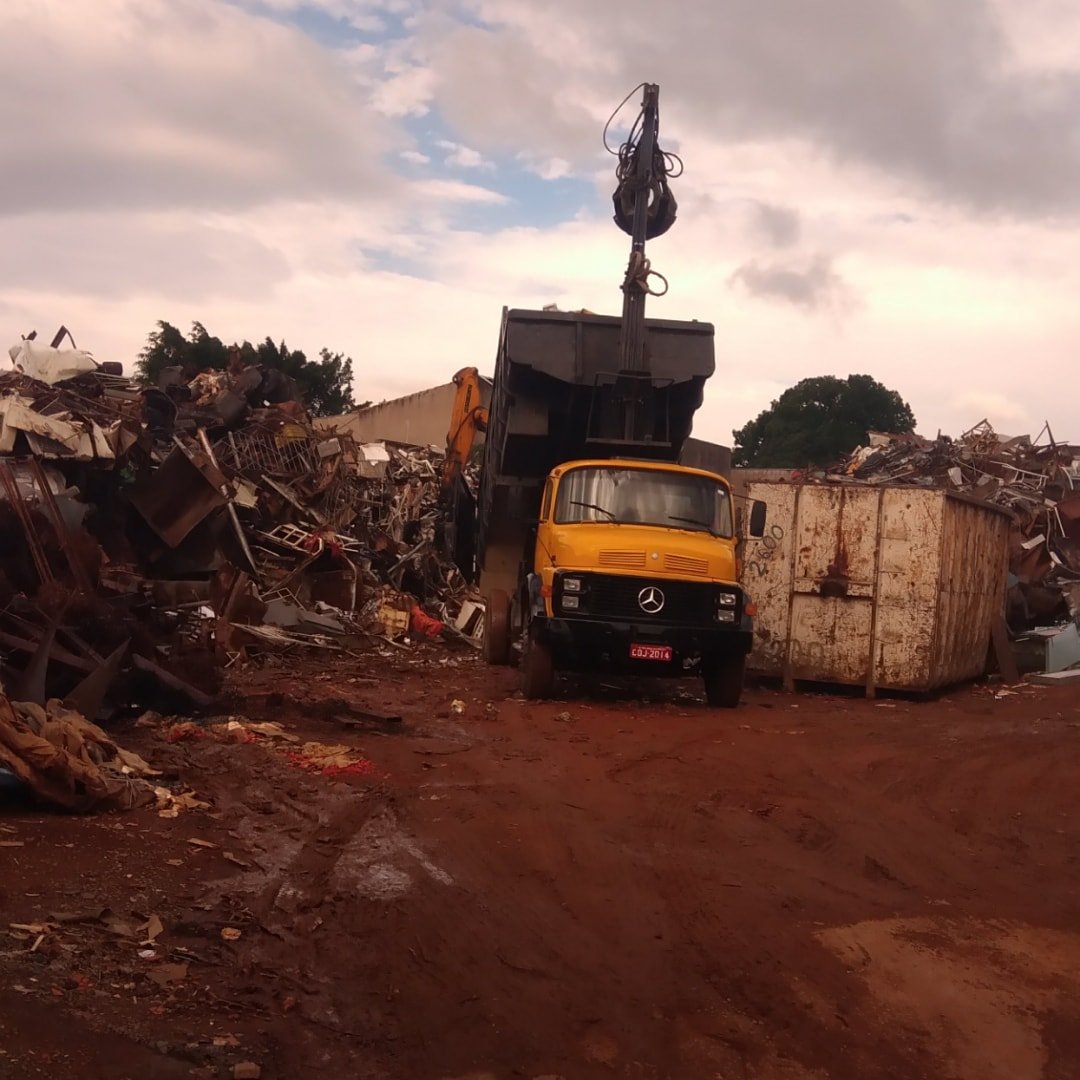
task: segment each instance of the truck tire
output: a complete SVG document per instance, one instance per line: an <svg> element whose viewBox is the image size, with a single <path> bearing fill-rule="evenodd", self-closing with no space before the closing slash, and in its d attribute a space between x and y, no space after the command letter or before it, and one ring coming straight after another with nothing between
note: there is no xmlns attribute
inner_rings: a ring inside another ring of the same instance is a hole
<svg viewBox="0 0 1080 1080"><path fill-rule="evenodd" d="M542 700L550 697L554 688L555 678L555 669L553 655L551 649L530 635L527 641L522 662L522 687L525 698L532 700Z"/></svg>
<svg viewBox="0 0 1080 1080"><path fill-rule="evenodd" d="M705 661L703 665L703 674L706 697L709 706L716 708L736 708L740 702L743 685L746 657L741 655L720 657Z"/></svg>
<svg viewBox="0 0 1080 1080"><path fill-rule="evenodd" d="M504 590L494 589L487 599L484 617L483 655L488 664L496 666L505 666L509 663L511 647L511 621L509 597Z"/></svg>

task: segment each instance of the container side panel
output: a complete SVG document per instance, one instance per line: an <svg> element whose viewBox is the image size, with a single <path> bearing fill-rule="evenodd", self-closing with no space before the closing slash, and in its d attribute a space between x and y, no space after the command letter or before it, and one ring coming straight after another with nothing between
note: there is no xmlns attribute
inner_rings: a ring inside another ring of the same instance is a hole
<svg viewBox="0 0 1080 1080"><path fill-rule="evenodd" d="M1006 580L1009 525L1007 518L993 510L943 496L940 588L937 607L938 630L930 680L931 687L939 687L979 676L984 673L993 621L1002 611Z"/></svg>
<svg viewBox="0 0 1080 1080"><path fill-rule="evenodd" d="M806 486L800 499L797 525L799 538L796 554L794 588L796 592L835 598L869 598L873 596L879 491L872 487Z"/></svg>
<svg viewBox="0 0 1080 1080"><path fill-rule="evenodd" d="M877 602L878 606L874 645L874 684L880 688L925 690L931 683L933 633L935 621L942 522L942 498L940 493L909 488L892 488L883 491Z"/></svg>
<svg viewBox="0 0 1080 1080"><path fill-rule="evenodd" d="M795 679L861 684L866 682L870 660L877 530L880 493L871 487L806 486L799 500L790 638L790 676Z"/></svg>
<svg viewBox="0 0 1080 1080"><path fill-rule="evenodd" d="M790 484L765 482L748 485L748 498L765 501L767 508L766 537L754 538L745 535L745 524L749 512L743 511L744 531L741 563L741 582L758 608L755 624L754 647L747 663L750 669L766 675L782 675L787 650L796 500L797 486Z"/></svg>
<svg viewBox="0 0 1080 1080"><path fill-rule="evenodd" d="M795 594L792 605L790 638L791 675L794 679L862 685L866 682L873 609L871 600L853 597L835 597L812 594Z"/></svg>

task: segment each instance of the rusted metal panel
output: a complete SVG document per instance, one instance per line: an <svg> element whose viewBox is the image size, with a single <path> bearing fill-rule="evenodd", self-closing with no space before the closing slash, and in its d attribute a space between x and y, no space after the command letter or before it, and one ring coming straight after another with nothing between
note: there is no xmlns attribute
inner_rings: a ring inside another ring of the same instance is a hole
<svg viewBox="0 0 1080 1080"><path fill-rule="evenodd" d="M881 689L929 690L979 675L984 669L992 625L1003 609L1008 548L1008 518L998 509L961 500L941 490L894 486L807 485L757 483L750 485L749 497L766 501L769 512L766 539L743 538L742 581L759 607L749 668L760 673L801 680L863 685L869 694Z"/></svg>
<svg viewBox="0 0 1080 1080"><path fill-rule="evenodd" d="M178 547L197 525L218 508L227 504L227 480L203 451L177 445L157 470L138 482L130 495L130 502L162 540L171 547Z"/></svg>
<svg viewBox="0 0 1080 1080"><path fill-rule="evenodd" d="M866 681L870 656L869 647L873 606L869 598L794 593L793 597L787 667L784 673L788 679L831 682L861 685Z"/></svg>
<svg viewBox="0 0 1080 1080"><path fill-rule="evenodd" d="M941 539L941 492L907 488L878 488L882 500L880 520L878 576L876 586L876 621L873 648L873 687L880 688L928 689L938 584L938 555Z"/></svg>
<svg viewBox="0 0 1080 1080"><path fill-rule="evenodd" d="M930 680L930 686L940 686L978 675L984 670L988 645L987 634L995 617L1001 613L1007 575L1009 524L1007 517L950 497L946 500L943 524L937 630Z"/></svg>
<svg viewBox="0 0 1080 1080"><path fill-rule="evenodd" d="M870 656L868 646L872 631L876 543L879 496L875 489L835 487L804 489L798 504L788 659L785 674L788 680L805 679L858 684L867 681Z"/></svg>
<svg viewBox="0 0 1080 1080"><path fill-rule="evenodd" d="M838 598L868 598L873 597L878 491L870 488L848 488L838 486L809 488L799 503L796 525L799 542L796 548L795 569L793 585L795 592Z"/></svg>
<svg viewBox="0 0 1080 1080"><path fill-rule="evenodd" d="M782 676L787 659L791 602L791 591L796 511L802 487L788 484L761 485L765 494L751 496L755 498L765 497L768 504L768 518L764 537L758 538L743 536L740 567L742 583L758 608L754 649L749 661L751 669L769 675Z"/></svg>

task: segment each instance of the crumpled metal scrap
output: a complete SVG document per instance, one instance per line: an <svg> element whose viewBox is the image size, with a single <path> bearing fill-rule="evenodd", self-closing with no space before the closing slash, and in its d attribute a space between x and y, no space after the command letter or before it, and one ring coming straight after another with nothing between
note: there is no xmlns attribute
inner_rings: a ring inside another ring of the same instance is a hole
<svg viewBox="0 0 1080 1080"><path fill-rule="evenodd" d="M1046 424L1037 437L1000 435L985 419L954 439L943 435L931 440L912 434L870 433L869 442L819 477L827 482L937 486L1010 510L1015 528L1010 561L1010 626L1016 631L1049 621L1080 616L1080 446L1058 442Z"/></svg>

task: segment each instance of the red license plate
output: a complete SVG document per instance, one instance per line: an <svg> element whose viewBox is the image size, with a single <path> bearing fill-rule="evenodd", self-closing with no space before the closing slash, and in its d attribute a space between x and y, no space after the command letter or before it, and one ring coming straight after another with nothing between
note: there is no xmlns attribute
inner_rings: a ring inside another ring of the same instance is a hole
<svg viewBox="0 0 1080 1080"><path fill-rule="evenodd" d="M666 646L639 644L630 644L630 659L656 661L671 661L673 653L671 646Z"/></svg>

